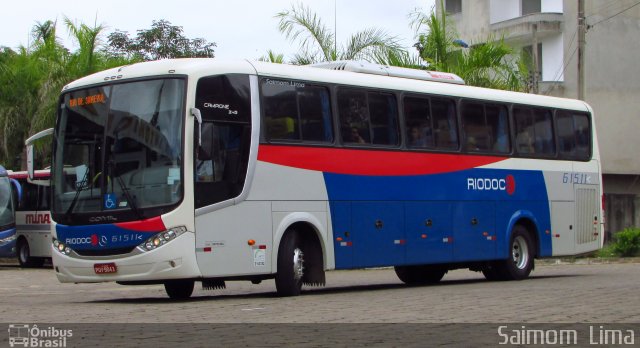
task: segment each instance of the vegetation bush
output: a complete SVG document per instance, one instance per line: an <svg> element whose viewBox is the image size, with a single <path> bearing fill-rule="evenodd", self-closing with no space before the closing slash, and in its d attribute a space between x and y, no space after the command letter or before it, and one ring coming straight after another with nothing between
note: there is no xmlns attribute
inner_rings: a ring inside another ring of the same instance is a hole
<svg viewBox="0 0 640 348"><path fill-rule="evenodd" d="M626 228L626 229L615 234L614 235L613 242L601 250L599 254L602 257L612 257L616 256L623 257L631 257L640 255L640 228Z"/></svg>

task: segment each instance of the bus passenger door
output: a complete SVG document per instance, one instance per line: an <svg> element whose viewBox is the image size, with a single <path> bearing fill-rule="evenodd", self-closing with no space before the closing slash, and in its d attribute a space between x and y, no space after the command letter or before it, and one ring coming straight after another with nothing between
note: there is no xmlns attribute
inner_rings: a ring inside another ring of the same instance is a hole
<svg viewBox="0 0 640 348"><path fill-rule="evenodd" d="M405 263L405 246L406 242L404 234L404 215L402 202L352 202L352 226L354 255L354 267L367 267L401 265Z"/></svg>
<svg viewBox="0 0 640 348"><path fill-rule="evenodd" d="M495 202L460 202L456 204L453 214L453 225L454 229L453 248L454 261L458 262L465 261L487 260L494 259L496 255L496 238L497 236L495 228Z"/></svg>
<svg viewBox="0 0 640 348"><path fill-rule="evenodd" d="M417 264L442 263L451 262L453 255L453 250L451 240L453 240L452 217L452 204L449 202L405 202L405 215L407 239L406 260L406 264Z"/></svg>

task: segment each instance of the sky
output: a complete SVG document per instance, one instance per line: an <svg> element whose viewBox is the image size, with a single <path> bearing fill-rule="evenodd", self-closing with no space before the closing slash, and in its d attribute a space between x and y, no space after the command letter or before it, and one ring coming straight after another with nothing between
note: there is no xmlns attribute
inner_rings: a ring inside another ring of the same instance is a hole
<svg viewBox="0 0 640 348"><path fill-rule="evenodd" d="M338 44L345 43L348 37L358 31L370 28L380 28L397 37L408 50L416 42L414 30L409 27L410 20L408 16L417 8L430 12L434 0L198 0L156 0L152 1L118 0L95 1L59 0L7 0L0 14L0 45L15 49L29 44L31 30L36 23L48 20L57 20L57 35L66 47L72 50L76 48L63 23L65 17L79 24L86 24L92 27L96 23L105 27L103 40L106 44L106 35L116 30L127 31L132 38L139 29L150 29L153 20L166 19L173 25L181 26L186 37L191 39L200 38L216 43L215 54L218 59L257 59L266 55L268 50L284 54L289 59L298 51L299 45L288 40L277 29L278 21L274 16L279 12L290 9L293 4L303 3L317 13L328 27L337 29Z"/></svg>

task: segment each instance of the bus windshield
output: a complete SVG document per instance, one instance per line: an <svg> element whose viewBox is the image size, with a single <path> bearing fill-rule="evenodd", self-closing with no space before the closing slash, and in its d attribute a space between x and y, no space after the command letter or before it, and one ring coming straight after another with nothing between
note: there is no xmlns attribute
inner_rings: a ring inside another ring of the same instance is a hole
<svg viewBox="0 0 640 348"><path fill-rule="evenodd" d="M15 223L14 204L12 197L11 184L8 177L0 177L0 231L5 229L7 227L11 226Z"/></svg>
<svg viewBox="0 0 640 348"><path fill-rule="evenodd" d="M54 170L52 174L53 196L52 212L56 220L64 224L96 222L114 222L135 220L160 215L182 199L182 148L184 88L184 79L166 78L101 86L70 91L62 96L60 113L56 132L54 155ZM104 217L96 220L96 216Z"/></svg>

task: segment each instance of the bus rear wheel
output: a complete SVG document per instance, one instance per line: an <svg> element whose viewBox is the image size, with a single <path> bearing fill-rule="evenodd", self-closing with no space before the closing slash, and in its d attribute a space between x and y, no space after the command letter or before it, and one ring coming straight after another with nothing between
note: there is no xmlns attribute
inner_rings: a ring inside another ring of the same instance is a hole
<svg viewBox="0 0 640 348"><path fill-rule="evenodd" d="M534 266L534 245L526 228L521 225L516 225L512 232L509 245L510 249L509 257L508 259L497 262L495 271L498 272L499 278L502 280L521 280L527 278L531 272Z"/></svg>
<svg viewBox="0 0 640 348"><path fill-rule="evenodd" d="M26 268L30 268L39 267L43 266L44 262L44 258L31 257L30 248L28 243L25 239L21 239L18 243L17 248L18 261L19 261L21 267Z"/></svg>
<svg viewBox="0 0 640 348"><path fill-rule="evenodd" d="M416 266L398 266L394 267L396 274L401 281L409 285L418 285L431 284L439 282L447 272L448 270L444 267L436 265L418 265Z"/></svg>
<svg viewBox="0 0 640 348"><path fill-rule="evenodd" d="M299 241L299 237L296 231L291 230L283 236L278 253L277 273L275 279L277 292L279 296L296 296L300 294L303 281L304 271L305 267L304 262L304 255L301 244Z"/></svg>
<svg viewBox="0 0 640 348"><path fill-rule="evenodd" d="M177 300L181 300L188 299L192 295L194 288L194 280L169 280L164 282L165 290L170 299Z"/></svg>

